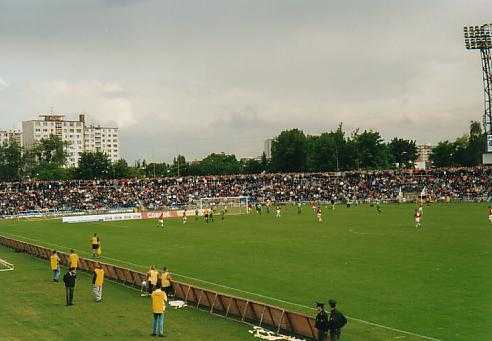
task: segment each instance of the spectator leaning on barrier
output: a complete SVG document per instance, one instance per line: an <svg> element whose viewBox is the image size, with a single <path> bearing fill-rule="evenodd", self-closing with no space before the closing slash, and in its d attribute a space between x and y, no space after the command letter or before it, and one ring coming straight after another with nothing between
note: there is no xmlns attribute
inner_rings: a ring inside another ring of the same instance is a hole
<svg viewBox="0 0 492 341"><path fill-rule="evenodd" d="M54 282L59 282L60 272L60 259L58 255L56 250L54 250L53 249L52 254L50 257L50 267L52 271L53 275L52 278Z"/></svg>
<svg viewBox="0 0 492 341"><path fill-rule="evenodd" d="M333 299L330 299L329 302L330 308L331 308L329 317L328 326L330 337L330 341L340 340L341 334L341 329L346 325L347 321L346 317L342 313L336 309L337 302Z"/></svg>
<svg viewBox="0 0 492 341"><path fill-rule="evenodd" d="M71 267L68 272L64 275L63 280L65 284L66 292L66 305L69 306L73 305L73 298L76 279L76 272L75 268Z"/></svg>
<svg viewBox="0 0 492 341"><path fill-rule="evenodd" d="M153 325L152 336L157 336L163 337L166 305L167 301L167 297L166 293L162 291L160 286L161 285L157 284L156 288L151 295L152 306L153 316Z"/></svg>
<svg viewBox="0 0 492 341"><path fill-rule="evenodd" d="M96 263L93 275L92 284L93 282L93 293L95 297L96 302L98 303L102 301L102 293L104 278L105 274L104 271L99 263Z"/></svg>
<svg viewBox="0 0 492 341"><path fill-rule="evenodd" d="M324 304L322 303L316 303L316 307L318 312L315 319L315 327L318 331L317 341L325 341L327 337L328 327L328 315L326 311L324 309Z"/></svg>

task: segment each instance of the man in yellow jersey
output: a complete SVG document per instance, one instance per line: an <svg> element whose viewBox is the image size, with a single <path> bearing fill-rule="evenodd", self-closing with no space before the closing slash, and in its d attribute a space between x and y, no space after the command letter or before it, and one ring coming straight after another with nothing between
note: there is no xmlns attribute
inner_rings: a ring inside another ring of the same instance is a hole
<svg viewBox="0 0 492 341"><path fill-rule="evenodd" d="M151 295L153 315L153 329L152 336L157 336L163 337L164 327L164 322L165 318L164 313L166 308L167 298L166 293L162 291L160 285L157 285L156 289Z"/></svg>
<svg viewBox="0 0 492 341"><path fill-rule="evenodd" d="M53 273L53 277L52 278L54 282L59 282L60 272L60 259L58 255L56 250L54 250L53 249L52 254L50 257L50 267Z"/></svg>
<svg viewBox="0 0 492 341"><path fill-rule="evenodd" d="M100 248L100 240L96 233L95 232L92 238L91 245L92 243L92 249L93 257L97 257L97 253L99 248Z"/></svg>
<svg viewBox="0 0 492 341"><path fill-rule="evenodd" d="M93 291L95 298L96 302L101 302L102 298L102 290L104 279L104 275L105 275L104 271L99 263L96 263L93 275L92 284L93 282Z"/></svg>
<svg viewBox="0 0 492 341"><path fill-rule="evenodd" d="M78 267L79 256L75 253L73 249L70 250L69 259L69 268L73 268L75 271Z"/></svg>
<svg viewBox="0 0 492 341"><path fill-rule="evenodd" d="M162 289L166 294L169 298L170 297L172 293L171 278L172 280L170 273L167 269L166 267L163 267L162 273L160 275L160 284Z"/></svg>
<svg viewBox="0 0 492 341"><path fill-rule="evenodd" d="M148 291L150 295L154 290L157 284L159 272L156 270L154 266L151 266L147 274L148 274Z"/></svg>

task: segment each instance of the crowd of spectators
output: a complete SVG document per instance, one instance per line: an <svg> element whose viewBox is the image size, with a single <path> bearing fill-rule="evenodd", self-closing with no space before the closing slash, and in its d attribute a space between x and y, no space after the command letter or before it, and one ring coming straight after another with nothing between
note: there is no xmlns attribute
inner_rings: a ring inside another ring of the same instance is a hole
<svg viewBox="0 0 492 341"><path fill-rule="evenodd" d="M425 194L437 200L465 200L476 201L489 200L491 195L492 167L476 167L421 170L382 171L369 171L334 173L259 174L255 175L207 176L193 177L71 181L37 181L0 183L0 216L14 215L28 211L87 211L132 208L144 208L150 210L195 204L202 198L248 196L253 200L281 202L318 200L323 201L371 200L396 201L401 194L405 195L419 193L425 188Z"/></svg>

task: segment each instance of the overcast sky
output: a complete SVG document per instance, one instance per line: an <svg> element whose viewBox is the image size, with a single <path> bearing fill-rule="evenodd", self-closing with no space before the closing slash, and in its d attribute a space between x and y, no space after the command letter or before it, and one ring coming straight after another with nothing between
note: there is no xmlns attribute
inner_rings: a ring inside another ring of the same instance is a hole
<svg viewBox="0 0 492 341"><path fill-rule="evenodd" d="M0 0L0 128L20 127L20 122L53 108L55 112L70 113L86 112L93 121L118 125L121 130L120 140L123 156L128 159L169 160L179 152L189 159L200 158L211 152L235 153L238 157L261 155L264 139L278 134L282 129L298 127L311 134L334 129L341 121L349 131L357 127L379 130L386 139L398 136L415 139L419 144L453 138L465 132L470 120L480 120L483 111L481 74L479 54L463 49L462 25L492 22L491 0L387 1L238 0L174 1L89 0L79 1Z"/></svg>

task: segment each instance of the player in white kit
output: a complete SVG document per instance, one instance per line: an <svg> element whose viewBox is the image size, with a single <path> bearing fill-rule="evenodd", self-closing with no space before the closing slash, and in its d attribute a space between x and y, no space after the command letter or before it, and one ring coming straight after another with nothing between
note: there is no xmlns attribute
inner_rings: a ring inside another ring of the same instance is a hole
<svg viewBox="0 0 492 341"><path fill-rule="evenodd" d="M423 231L423 229L421 225L421 219L422 215L419 210L420 209L416 209L415 212L415 216L414 214L415 219L415 223L417 231L419 230Z"/></svg>

